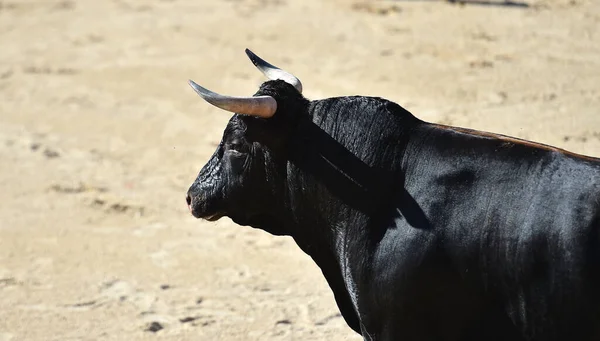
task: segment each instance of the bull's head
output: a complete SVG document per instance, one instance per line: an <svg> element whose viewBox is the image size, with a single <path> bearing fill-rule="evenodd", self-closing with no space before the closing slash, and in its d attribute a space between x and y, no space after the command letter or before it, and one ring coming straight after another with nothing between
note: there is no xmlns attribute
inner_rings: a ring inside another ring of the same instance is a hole
<svg viewBox="0 0 600 341"><path fill-rule="evenodd" d="M233 97L220 95L206 89L190 80L190 86L206 101L222 109L235 113L226 127L221 142L188 191L186 201L191 212L195 217L213 221L226 215L239 225L248 225L260 228L275 234L287 234L281 229L283 218L279 212L284 212L286 187L286 153L290 137L294 132L295 122L306 110L308 102L301 94L302 85L296 77L264 61L247 49L247 54L256 67L272 80L263 83L254 97Z"/></svg>

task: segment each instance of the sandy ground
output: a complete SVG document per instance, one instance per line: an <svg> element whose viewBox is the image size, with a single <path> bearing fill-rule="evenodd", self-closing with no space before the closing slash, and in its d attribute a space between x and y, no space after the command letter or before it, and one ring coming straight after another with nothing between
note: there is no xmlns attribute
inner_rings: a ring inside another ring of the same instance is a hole
<svg viewBox="0 0 600 341"><path fill-rule="evenodd" d="M320 270L289 239L234 225L228 218L213 224L196 220L188 214L183 196L202 165L212 153L230 116L204 103L186 84L188 77L215 91L233 95L252 95L264 78L245 57L244 47L301 77L308 98L361 94L386 97L396 101L424 120L502 133L554 145L588 155L600 156L600 2L595 0L528 0L527 6L461 5L429 1L257 0L202 1L65 0L0 0L0 282L0 340L360 340L342 320Z"/></svg>

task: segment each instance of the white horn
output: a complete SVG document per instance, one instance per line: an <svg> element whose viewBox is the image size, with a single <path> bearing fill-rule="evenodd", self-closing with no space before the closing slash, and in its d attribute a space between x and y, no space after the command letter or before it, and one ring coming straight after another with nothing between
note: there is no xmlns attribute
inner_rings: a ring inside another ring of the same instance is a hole
<svg viewBox="0 0 600 341"><path fill-rule="evenodd" d="M277 109L277 102L273 97L269 96L243 97L234 97L221 95L202 87L191 80L188 81L190 85L198 95L211 104L222 109L232 112L242 114L256 116L264 118L269 118L273 116Z"/></svg>
<svg viewBox="0 0 600 341"><path fill-rule="evenodd" d="M256 67L271 80L282 80L296 88L298 92L302 93L302 85L299 79L291 74L267 62L259 57L247 48L245 52Z"/></svg>

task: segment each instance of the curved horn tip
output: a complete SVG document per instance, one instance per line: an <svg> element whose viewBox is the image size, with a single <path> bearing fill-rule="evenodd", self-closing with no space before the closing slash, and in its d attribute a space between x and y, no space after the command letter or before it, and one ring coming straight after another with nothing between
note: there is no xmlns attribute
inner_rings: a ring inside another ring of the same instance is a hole
<svg viewBox="0 0 600 341"><path fill-rule="evenodd" d="M253 57L256 57L256 54L249 49L247 48L246 47L245 52L249 58L250 56L251 60Z"/></svg>
<svg viewBox="0 0 600 341"><path fill-rule="evenodd" d="M289 84L293 86L301 93L303 89L301 82L297 77L290 73L275 66L264 60L255 54L250 50L246 47L245 51L247 55L253 64L264 74L270 79L273 80L279 79L284 81Z"/></svg>
<svg viewBox="0 0 600 341"><path fill-rule="evenodd" d="M202 97L204 97L208 95L211 95L212 92L209 90L199 85L193 81L192 80L188 80L188 83L196 93Z"/></svg>
<svg viewBox="0 0 600 341"><path fill-rule="evenodd" d="M196 91L197 91L203 87L200 86L192 80L190 79L188 79L188 83L192 88L193 89Z"/></svg>
<svg viewBox="0 0 600 341"><path fill-rule="evenodd" d="M245 51L248 57L254 65L260 69L262 67L266 67L264 66L271 68L278 69L277 67L269 63L258 56L253 52L250 49L246 48Z"/></svg>

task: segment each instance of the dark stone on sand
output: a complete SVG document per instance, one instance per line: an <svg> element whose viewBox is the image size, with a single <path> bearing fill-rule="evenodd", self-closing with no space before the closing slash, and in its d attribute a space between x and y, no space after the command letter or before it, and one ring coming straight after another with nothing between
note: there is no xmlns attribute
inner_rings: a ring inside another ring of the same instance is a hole
<svg viewBox="0 0 600 341"><path fill-rule="evenodd" d="M165 328L158 322L154 321L147 325L147 326L145 330L151 332L155 333Z"/></svg>

